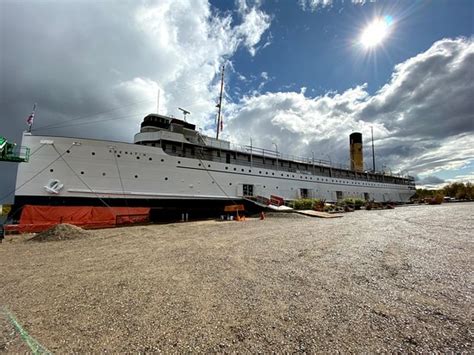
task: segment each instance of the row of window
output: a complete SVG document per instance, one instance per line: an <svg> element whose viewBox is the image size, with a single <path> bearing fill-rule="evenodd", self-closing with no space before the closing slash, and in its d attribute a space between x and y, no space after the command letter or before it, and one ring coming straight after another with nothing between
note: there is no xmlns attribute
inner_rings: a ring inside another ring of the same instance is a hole
<svg viewBox="0 0 474 355"><path fill-rule="evenodd" d="M357 182L359 181L352 182L334 179L329 180L328 178L323 178L315 177L314 179L315 181L328 182L336 183L345 184L349 185L350 184L365 186L377 186L376 184L364 182ZM388 185L383 184L378 186L388 187ZM252 169L248 169L248 173L252 173ZM102 172L102 176L106 176L106 172ZM285 173L280 173L281 177L284 177ZM291 178L295 178L295 174L291 174ZM309 180L313 180L313 176L309 176ZM225 170L227 170L230 168L226 165ZM237 172L237 168L234 167L233 170ZM306 176L303 178L307 180L308 180L308 176ZM199 162L198 165L200 167L203 165ZM246 172L242 167L241 172ZM268 170L264 175L269 175ZM211 168L210 163L206 167ZM51 174L55 170L50 169ZM84 175L83 170L79 174ZM275 176L274 171L270 175ZM290 177L290 174L286 174L286 177ZM260 169L259 174L262 174L262 171ZM181 160L176 163L181 164ZM300 179L303 179L302 175L300 175ZM161 159L161 162L164 162L164 159ZM138 178L138 175L135 175L135 178ZM169 180L166 177L165 180ZM152 160L151 156L149 159Z"/></svg>

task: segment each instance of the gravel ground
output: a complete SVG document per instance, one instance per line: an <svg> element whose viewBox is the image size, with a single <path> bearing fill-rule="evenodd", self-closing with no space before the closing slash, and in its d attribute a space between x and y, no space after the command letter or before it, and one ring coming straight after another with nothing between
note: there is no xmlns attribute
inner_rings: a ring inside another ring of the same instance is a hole
<svg viewBox="0 0 474 355"><path fill-rule="evenodd" d="M414 206L380 211L360 211L346 214L341 219L322 219L293 215L282 218L272 215L263 221L227 222L212 221L143 226L95 231L86 238L40 243L25 243L22 238L0 244L0 307L7 307L34 338L52 352L205 352L413 352L471 352L473 337L472 291L474 203ZM24 352L26 348L5 319L0 319L0 352Z"/></svg>

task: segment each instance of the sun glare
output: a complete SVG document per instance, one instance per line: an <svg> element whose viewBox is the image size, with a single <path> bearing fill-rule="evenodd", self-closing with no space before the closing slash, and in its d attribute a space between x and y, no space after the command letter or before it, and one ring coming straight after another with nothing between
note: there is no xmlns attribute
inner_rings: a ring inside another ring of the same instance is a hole
<svg viewBox="0 0 474 355"><path fill-rule="evenodd" d="M385 16L386 17L374 19L372 23L368 24L361 34L360 39L360 43L367 49L373 48L381 44L385 40L389 33L391 22L391 17Z"/></svg>

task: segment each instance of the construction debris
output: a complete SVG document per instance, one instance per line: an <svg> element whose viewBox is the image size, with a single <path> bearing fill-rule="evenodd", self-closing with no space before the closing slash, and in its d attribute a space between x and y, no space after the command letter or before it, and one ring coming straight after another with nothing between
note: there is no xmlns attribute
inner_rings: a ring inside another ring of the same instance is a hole
<svg viewBox="0 0 474 355"><path fill-rule="evenodd" d="M43 232L37 234L28 241L44 242L49 241L58 241L62 240L75 239L89 236L89 232L79 227L69 224L59 224Z"/></svg>

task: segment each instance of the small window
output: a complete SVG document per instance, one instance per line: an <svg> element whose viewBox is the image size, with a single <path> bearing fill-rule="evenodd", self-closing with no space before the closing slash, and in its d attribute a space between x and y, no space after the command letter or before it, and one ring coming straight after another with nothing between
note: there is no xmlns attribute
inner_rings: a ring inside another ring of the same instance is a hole
<svg viewBox="0 0 474 355"><path fill-rule="evenodd" d="M164 162L164 159L161 159L161 162Z"/></svg>
<svg viewBox="0 0 474 355"><path fill-rule="evenodd" d="M95 155L95 152L90 153L93 155Z"/></svg>
<svg viewBox="0 0 474 355"><path fill-rule="evenodd" d="M51 169L50 168L50 172L53 172L55 170Z"/></svg>
<svg viewBox="0 0 474 355"><path fill-rule="evenodd" d="M178 164L181 164L181 161L177 161Z"/></svg>
<svg viewBox="0 0 474 355"><path fill-rule="evenodd" d="M138 156L135 158L138 160L141 158Z"/></svg>
<svg viewBox="0 0 474 355"><path fill-rule="evenodd" d="M122 155L117 155L118 158L122 157L120 156Z"/></svg>
<svg viewBox="0 0 474 355"><path fill-rule="evenodd" d="M81 171L80 174L83 175L84 175L84 171Z"/></svg>
<svg viewBox="0 0 474 355"><path fill-rule="evenodd" d="M103 171L102 176L106 176L106 173L104 172Z"/></svg>
<svg viewBox="0 0 474 355"><path fill-rule="evenodd" d="M69 154L70 152L70 150L68 150L65 152Z"/></svg>
<svg viewBox="0 0 474 355"><path fill-rule="evenodd" d="M138 175L133 176L136 178L138 178Z"/></svg>
<svg viewBox="0 0 474 355"><path fill-rule="evenodd" d="M169 180L168 179L168 177L165 177L165 181Z"/></svg>
<svg viewBox="0 0 474 355"><path fill-rule="evenodd" d="M149 157L149 161L152 161L152 159L153 158Z"/></svg>

